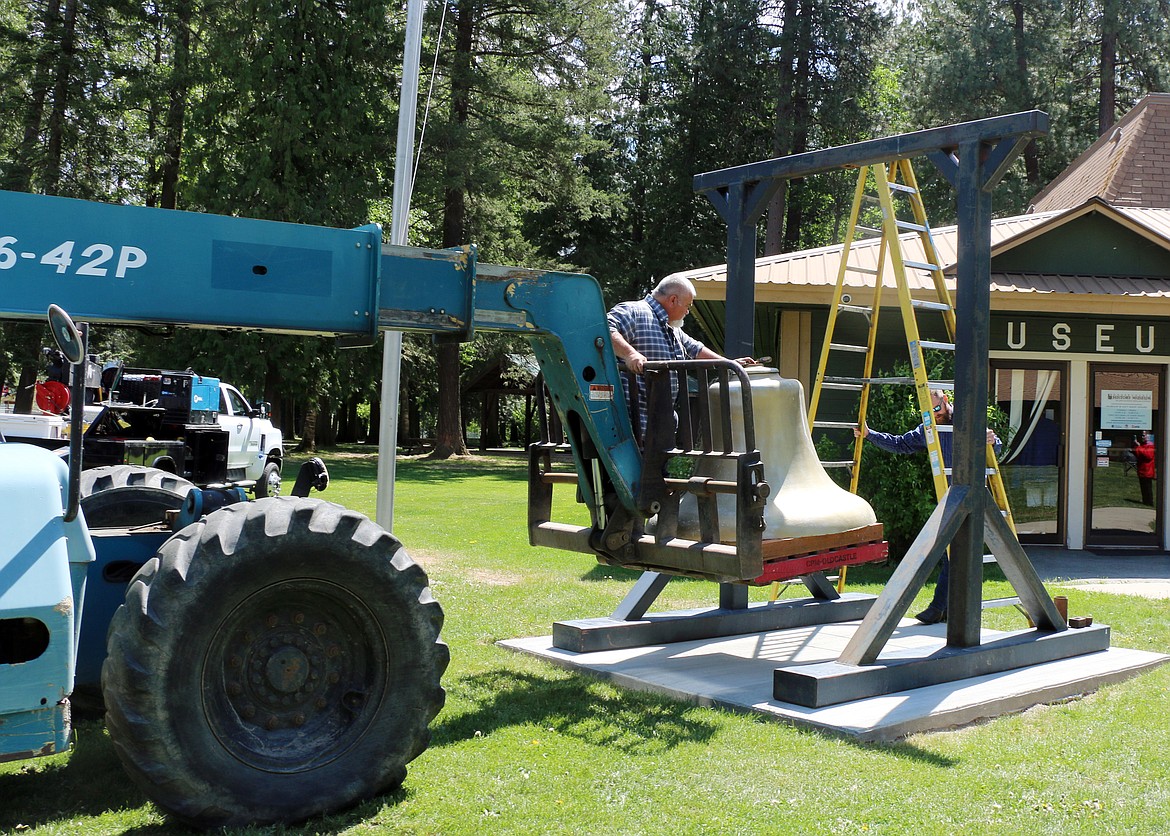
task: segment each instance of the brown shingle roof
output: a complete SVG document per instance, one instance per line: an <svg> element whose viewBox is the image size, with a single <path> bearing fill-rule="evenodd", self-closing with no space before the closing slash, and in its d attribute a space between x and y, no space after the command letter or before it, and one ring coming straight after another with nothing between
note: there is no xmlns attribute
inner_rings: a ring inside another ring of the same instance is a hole
<svg viewBox="0 0 1170 836"><path fill-rule="evenodd" d="M1146 96L1111 129L1090 147L1033 199L1030 211L1041 212L1074 208L1097 196L1116 207L1170 207L1170 94L1154 93Z"/></svg>

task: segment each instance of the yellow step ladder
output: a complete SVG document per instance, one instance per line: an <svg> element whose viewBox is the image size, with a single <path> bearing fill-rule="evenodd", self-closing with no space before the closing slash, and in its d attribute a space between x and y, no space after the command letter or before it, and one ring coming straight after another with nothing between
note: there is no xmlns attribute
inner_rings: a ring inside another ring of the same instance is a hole
<svg viewBox="0 0 1170 836"><path fill-rule="evenodd" d="M808 415L810 428L851 429L865 422L872 385L913 385L926 433L927 449L936 496L939 501L947 490L949 470L945 465L934 418L931 390L954 390L954 381L929 381L923 350L954 351L955 312L916 180L909 159L860 167L819 363L810 398ZM887 258L894 281L909 354L912 377L873 377L873 365ZM858 392L856 422L816 420L822 392L829 389ZM863 315L869 321L866 345L834 342L839 315ZM1015 528L994 450L987 445L987 478L992 495L1014 532ZM854 304L846 290L846 278L852 274L873 277L873 296L869 305ZM855 443L852 461L823 462L824 466L850 468L850 492L857 493L863 444ZM946 332L937 339L923 339L919 329L919 313L938 313ZM861 374L830 374L830 366L841 366L840 359L865 355ZM932 288L933 299L914 299L908 276L909 272L930 278L920 283ZM863 225L865 208L878 206L881 218L878 228ZM904 252L917 239L923 255L921 261L905 257ZM857 244L880 237L875 263L872 244L857 248ZM843 590L846 572L842 567L837 586Z"/></svg>

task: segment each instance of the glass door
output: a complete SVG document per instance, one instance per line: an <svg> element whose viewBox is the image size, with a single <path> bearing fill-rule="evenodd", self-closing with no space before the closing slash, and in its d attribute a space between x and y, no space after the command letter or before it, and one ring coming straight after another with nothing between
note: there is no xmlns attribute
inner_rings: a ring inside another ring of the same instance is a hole
<svg viewBox="0 0 1170 836"><path fill-rule="evenodd" d="M1089 473L1087 546L1158 546L1161 538L1159 440L1155 431L1160 425L1160 402L1163 384L1161 366L1114 366L1094 364L1090 366L1092 397L1088 444Z"/></svg>
<svg viewBox="0 0 1170 836"><path fill-rule="evenodd" d="M1064 363L1047 365L996 360L991 367L991 402L999 411L999 416L992 416L1004 445L1000 453L1000 468L1020 541L1028 543L1064 544L1064 530L1066 396L1064 386L1066 375Z"/></svg>

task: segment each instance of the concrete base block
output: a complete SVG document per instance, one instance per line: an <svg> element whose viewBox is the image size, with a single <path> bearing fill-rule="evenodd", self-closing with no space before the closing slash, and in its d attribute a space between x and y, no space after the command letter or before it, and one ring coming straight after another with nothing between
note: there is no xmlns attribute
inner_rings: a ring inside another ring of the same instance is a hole
<svg viewBox="0 0 1170 836"><path fill-rule="evenodd" d="M1020 668L874 696L820 708L800 706L773 697L774 674L777 668L835 662L857 627L856 621L640 647L581 653L555 647L550 636L502 641L501 646L541 658L564 667L603 678L632 689L654 692L697 704L754 712L776 720L837 733L865 741L895 740L915 733L958 727L1003 714L1017 713L1039 704L1058 702L1090 693L1107 683L1122 681L1170 660L1170 655L1115 648ZM926 626L905 618L895 631L881 658L938 653L945 647L945 624ZM984 630L982 638L985 643L1013 634Z"/></svg>

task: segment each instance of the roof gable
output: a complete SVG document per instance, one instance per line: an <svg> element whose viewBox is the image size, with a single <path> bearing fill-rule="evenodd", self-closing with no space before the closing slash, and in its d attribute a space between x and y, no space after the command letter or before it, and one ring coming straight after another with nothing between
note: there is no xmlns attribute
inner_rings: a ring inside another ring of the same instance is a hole
<svg viewBox="0 0 1170 836"><path fill-rule="evenodd" d="M991 268L995 273L1058 273L1077 275L1170 278L1170 240L1130 217L1095 199L1084 206L1050 219L1013 239L1002 242L993 249Z"/></svg>

